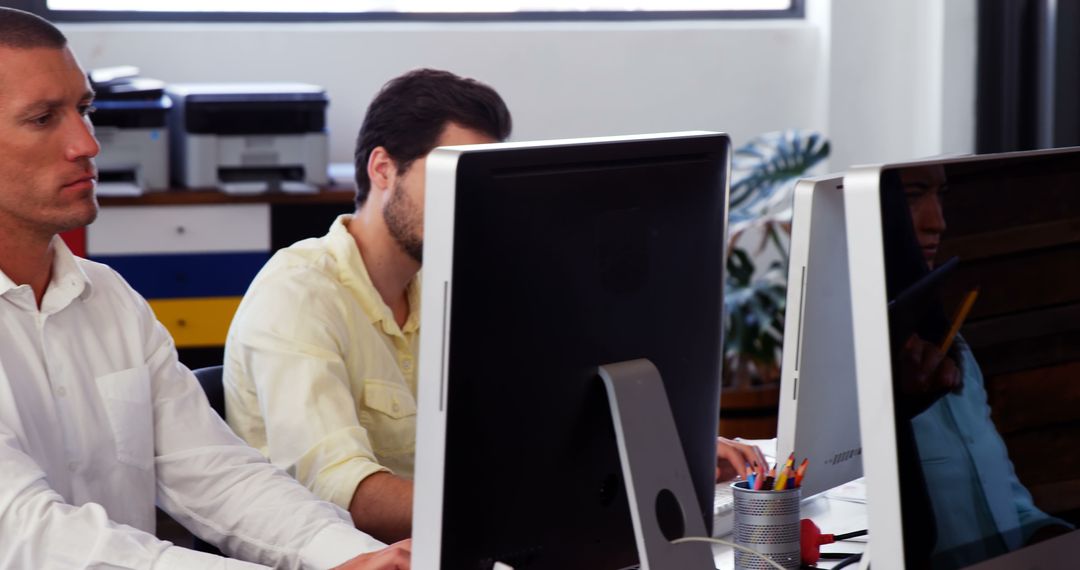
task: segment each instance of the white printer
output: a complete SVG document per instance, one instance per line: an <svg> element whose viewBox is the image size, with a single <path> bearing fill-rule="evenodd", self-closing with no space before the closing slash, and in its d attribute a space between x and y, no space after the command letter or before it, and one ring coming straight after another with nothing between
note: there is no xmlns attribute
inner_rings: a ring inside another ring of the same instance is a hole
<svg viewBox="0 0 1080 570"><path fill-rule="evenodd" d="M165 84L157 80L137 77L138 69L131 67L118 67L91 71L89 76L96 95L94 104L96 111L92 116L96 136L102 148L95 161L99 172L98 195L138 195L147 191L167 189L169 185L168 154L168 140L166 114L171 105L170 99L164 94Z"/></svg>
<svg viewBox="0 0 1080 570"><path fill-rule="evenodd" d="M169 114L172 181L178 186L189 188L218 188L227 193L246 194L270 191L297 192L313 192L327 183L328 145L326 126L327 95L324 89L314 85L290 83L226 83L222 84L172 84L166 89L174 104Z"/></svg>

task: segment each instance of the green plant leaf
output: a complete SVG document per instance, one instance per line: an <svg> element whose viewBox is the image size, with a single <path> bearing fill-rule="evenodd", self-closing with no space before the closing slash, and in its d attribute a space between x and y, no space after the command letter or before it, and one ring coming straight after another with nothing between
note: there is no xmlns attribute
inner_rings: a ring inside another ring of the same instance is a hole
<svg viewBox="0 0 1080 570"><path fill-rule="evenodd" d="M821 134L812 131L794 129L767 133L756 137L735 151L732 162L732 175L729 218L733 224L762 216L777 199L789 197L791 187L798 178L805 176L810 169L829 156L830 144Z"/></svg>
<svg viewBox="0 0 1080 570"><path fill-rule="evenodd" d="M787 280L787 248L783 235L790 233L790 203L795 182L828 156L831 147L825 137L815 132L799 130L787 130L760 135L734 152L729 219L730 242L726 266L724 309L724 343L725 367L731 371L748 371L752 375L767 371L774 374L779 370L783 337ZM753 256L736 243L746 228L762 227L763 237L756 255L771 245L780 253L779 259L762 268L758 267Z"/></svg>

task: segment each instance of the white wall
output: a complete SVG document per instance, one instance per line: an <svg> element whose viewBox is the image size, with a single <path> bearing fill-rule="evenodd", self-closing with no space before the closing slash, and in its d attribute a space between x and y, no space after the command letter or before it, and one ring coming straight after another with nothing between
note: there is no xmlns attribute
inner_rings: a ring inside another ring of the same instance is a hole
<svg viewBox="0 0 1080 570"><path fill-rule="evenodd" d="M977 40L977 0L948 0L944 15L945 33L942 99L943 103L941 129L942 153L973 153L975 148Z"/></svg>
<svg viewBox="0 0 1080 570"><path fill-rule="evenodd" d="M834 170L855 164L897 161L945 153L974 152L976 0L831 0L828 95L829 101L828 131L834 143L831 163Z"/></svg>
<svg viewBox="0 0 1080 570"><path fill-rule="evenodd" d="M830 169L839 171L853 164L902 160L948 152L972 152L974 145L975 17L977 0L807 0L807 19L783 21L403 24L383 23L275 24L69 24L62 26L85 67L135 64L148 76L172 82L215 81L305 81L325 86L330 94L331 160L351 162L353 141L369 99L386 80L417 66L441 67L488 82L503 94L515 117L514 140L696 129L728 131L738 143L764 131L796 127L823 130L834 143Z"/></svg>
<svg viewBox="0 0 1080 570"><path fill-rule="evenodd" d="M128 64L140 67L144 75L172 82L217 81L303 81L325 86L330 93L331 161L351 161L354 138L369 100L386 80L410 68L425 66L444 68L485 81L495 87L507 101L515 118L514 140L698 129L728 131L738 142L764 131L795 127L823 130L826 126L820 72L823 40L818 26L807 20L786 21L407 24L369 23L295 24L67 24L62 27L84 68Z"/></svg>

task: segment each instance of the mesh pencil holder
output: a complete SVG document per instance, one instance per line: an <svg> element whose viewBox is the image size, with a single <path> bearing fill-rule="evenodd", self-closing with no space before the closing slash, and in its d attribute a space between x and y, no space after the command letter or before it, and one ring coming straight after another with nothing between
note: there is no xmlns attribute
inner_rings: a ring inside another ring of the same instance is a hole
<svg viewBox="0 0 1080 570"><path fill-rule="evenodd" d="M747 489L747 481L740 481L732 484L734 503L734 542L758 552L785 568L798 570L800 566L800 487L780 491ZM759 557L736 549L735 554L735 569L740 570L774 570L771 566Z"/></svg>

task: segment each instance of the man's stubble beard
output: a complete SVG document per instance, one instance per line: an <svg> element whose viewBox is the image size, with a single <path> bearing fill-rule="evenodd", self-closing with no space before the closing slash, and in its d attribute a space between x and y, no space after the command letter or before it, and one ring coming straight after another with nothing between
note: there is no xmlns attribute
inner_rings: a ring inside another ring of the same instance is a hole
<svg viewBox="0 0 1080 570"><path fill-rule="evenodd" d="M423 250L423 240L421 236L422 221L416 206L399 183L395 183L394 191L383 212L384 220L391 236L406 254L418 263L422 264Z"/></svg>

